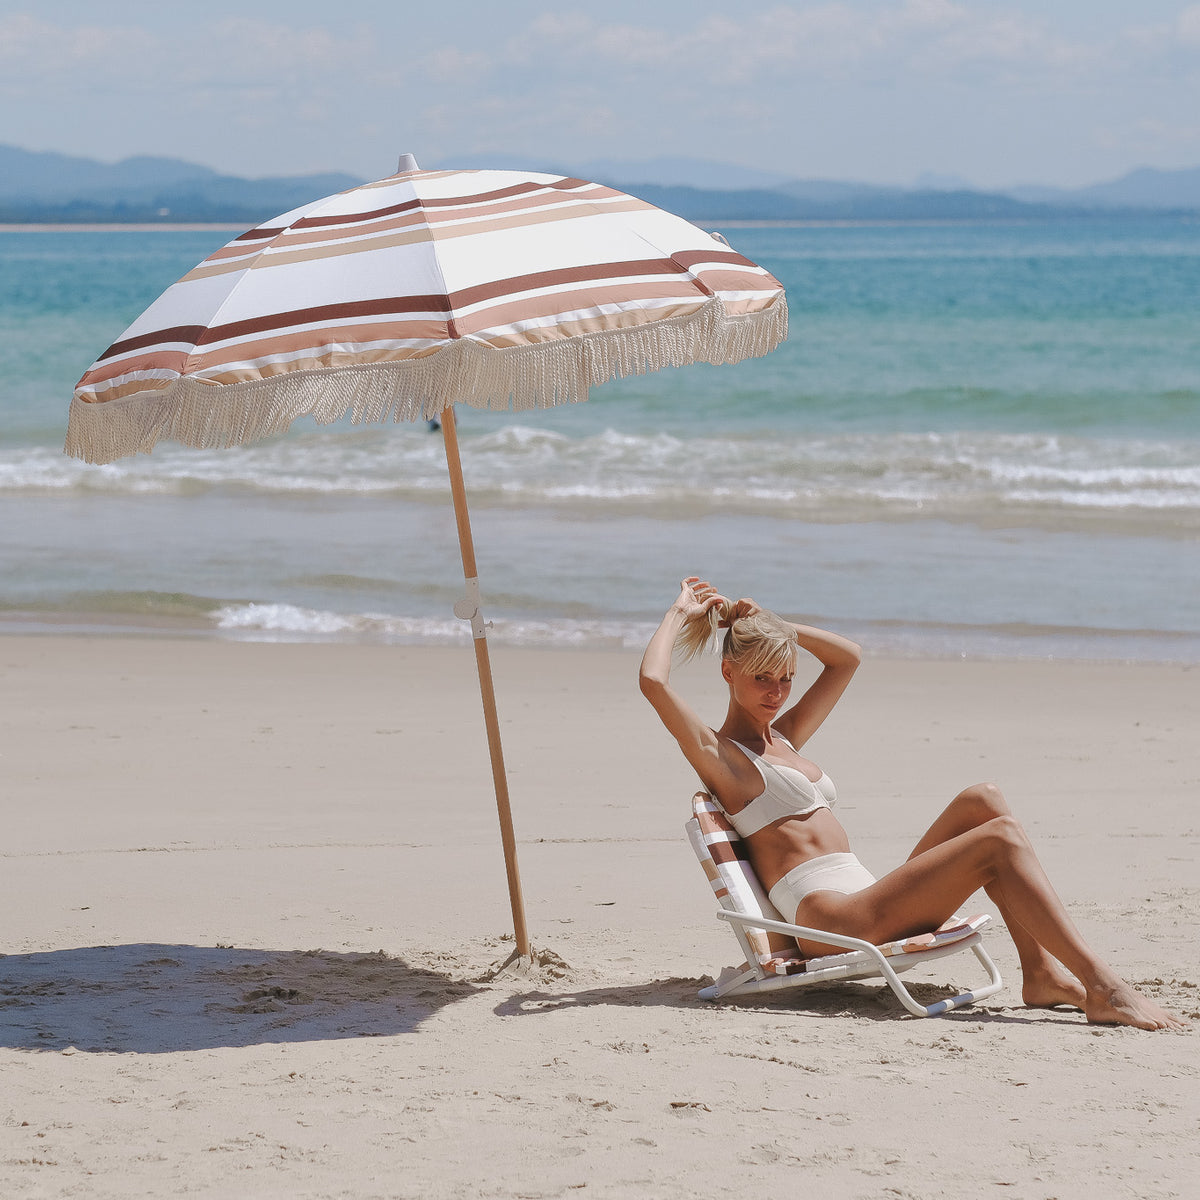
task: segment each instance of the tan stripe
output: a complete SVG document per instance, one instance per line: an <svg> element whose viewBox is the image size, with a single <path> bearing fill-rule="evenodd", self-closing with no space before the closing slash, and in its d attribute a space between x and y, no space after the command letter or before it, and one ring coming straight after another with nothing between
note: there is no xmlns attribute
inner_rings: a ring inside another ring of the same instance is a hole
<svg viewBox="0 0 1200 1200"><path fill-rule="evenodd" d="M294 247L339 242L348 246L358 239L389 233L393 231L421 227L427 223L424 212L420 209L346 229L310 228L302 230L290 229L270 246L269 251L271 255L286 251Z"/></svg>
<svg viewBox="0 0 1200 1200"><path fill-rule="evenodd" d="M260 358L305 346L307 339L302 335L274 338L196 357L187 364L191 376L203 370L200 382L216 386L268 378L297 371L382 362L401 362L438 352L444 344L420 346L396 346L393 338L389 347L368 348L356 345L347 336L336 351L331 349L279 363L263 363ZM479 339L480 344L498 350L621 328L632 328L664 317L662 309L647 313L634 310L619 314L619 320L566 322L544 330ZM174 381L169 379L159 383L133 379L113 386L93 399L99 403L143 391L165 390ZM720 828L708 848L716 861L737 861L744 856L740 840ZM143 356L114 376L121 379L131 370L159 369L187 358L181 351L168 354ZM246 366L222 371L212 370L224 362L246 362ZM97 373L90 371L78 387L97 386ZM699 306L691 305L668 311L665 315L683 315ZM362 331L354 328L345 332L353 337ZM247 362L248 351L259 357Z"/></svg>
<svg viewBox="0 0 1200 1200"><path fill-rule="evenodd" d="M723 269L719 270L697 272L696 277L713 293L724 291L759 291L769 289L774 282L766 272L756 273ZM772 290L779 291L779 286L775 285Z"/></svg>
<svg viewBox="0 0 1200 1200"><path fill-rule="evenodd" d="M233 259L238 259L246 261L252 260L256 255L261 254L269 242L258 245L233 242L211 254L196 267L183 276L179 282L183 282L194 278L197 271L208 264L219 261L227 261Z"/></svg>
<svg viewBox="0 0 1200 1200"><path fill-rule="evenodd" d="M350 357L360 349L371 354L368 344L383 341L391 343L434 340L443 344L450 338L447 322L427 317L421 320L370 322L317 327L307 330L285 329L190 353L175 351L153 352L112 365L111 378L134 371L166 367L194 374L206 373L214 367L233 362L253 363L308 347L323 347L335 343L343 347ZM648 309L632 309L609 314L602 314L525 330L504 329L477 339L483 345L499 349L564 340L578 336L621 329L635 328L668 317L687 315L698 310L706 302L689 292L684 303L675 302ZM90 372L88 382L96 381L100 372ZM526 308L525 319L538 315Z"/></svg>
<svg viewBox="0 0 1200 1200"><path fill-rule="evenodd" d="M504 280L494 280L448 295L383 297L266 314L218 326L176 326L141 334L113 344L101 357L101 361L113 360L141 349L167 348L171 344L212 345L233 340L245 342L260 335L271 336L280 330L382 318L400 320L400 315L433 312L449 314L452 305L462 310L496 298L503 305L515 306L532 302L537 306L525 315L547 315L546 305L556 296L564 297L557 308L551 307L549 312L568 311L579 306L580 299L621 304L627 294L649 299L695 295L695 285L680 278L669 278L675 268L671 258L590 264L555 269ZM505 311L492 306L491 326L512 322L523 315L516 307L506 322L497 321L494 314ZM649 275L651 282L636 283Z"/></svg>
<svg viewBox="0 0 1200 1200"><path fill-rule="evenodd" d="M621 313L616 324L609 318L600 318L558 323L546 332L535 328L529 330L498 333L476 339L482 344L497 349L505 349L528 345L539 344L561 338L607 332L617 329L630 329L671 317L691 315L702 305L676 305L669 308L648 311L630 310Z"/></svg>
<svg viewBox="0 0 1200 1200"><path fill-rule="evenodd" d="M727 314L731 316L746 315L763 311L772 307L779 299L779 292L773 292L766 295L734 301L721 300L723 307Z"/></svg>
<svg viewBox="0 0 1200 1200"><path fill-rule="evenodd" d="M91 387L138 372L160 370L204 376L207 382L224 382L252 377L258 363L266 376L279 373L280 368L262 360L308 348L322 351L311 356L324 364L329 357L324 348L336 343L338 364L381 361L379 348L369 343L388 342L397 359L434 352L445 344L449 333L445 322L433 319L410 321L387 321L299 330L290 329L197 352L194 348L182 350L158 350L95 367L80 380L79 387ZM481 345L501 349L540 344L620 329L636 328L668 317L690 315L706 301L693 299L691 303L676 303L647 310L633 309L518 331L508 329L478 340ZM246 367L233 374L210 375L214 369L229 363L246 363ZM133 381L105 397L110 398L141 389L143 384ZM435 346L397 346L397 342L436 342Z"/></svg>
<svg viewBox="0 0 1200 1200"><path fill-rule="evenodd" d="M277 354L336 344L348 346L351 353L368 343L382 341L395 342L437 339L444 342L448 334L445 320L425 319L410 321L367 322L357 325L344 325L303 330L290 330L254 339L243 339L215 348L198 351L193 347L185 350L153 350L134 358L114 362L88 372L79 384L90 384L140 371L166 369L180 374L205 372L212 367L231 362L251 362Z"/></svg>
<svg viewBox="0 0 1200 1200"><path fill-rule="evenodd" d="M474 171L450 169L451 170L423 170L416 172L406 172L363 184L351 190L356 191L364 191L387 187L393 187L400 183L418 179L423 180L447 178L457 175L465 175L479 173Z"/></svg>
<svg viewBox="0 0 1200 1200"><path fill-rule="evenodd" d="M430 348L384 349L367 353L363 352L345 353L334 351L325 354L291 360L278 364L259 364L240 369L234 368L205 378L203 382L226 386L237 383L262 380L306 370L321 370L377 363L399 362L421 358L437 351L437 347Z"/></svg>
<svg viewBox="0 0 1200 1200"><path fill-rule="evenodd" d="M578 219L591 213L579 213L577 207L564 210L541 210L535 213L474 222L461 226L439 227L435 234L427 225L415 230L372 238L359 242L270 254L255 261L253 269L290 265L343 255L373 252L405 245L415 245L431 241L473 236L524 227ZM208 278L244 268L239 264L215 264L210 267L203 263L187 277L193 279ZM630 200L605 206L604 213L634 211L647 207L640 201Z"/></svg>
<svg viewBox="0 0 1200 1200"><path fill-rule="evenodd" d="M638 327L669 316L687 315L702 306L695 303L648 311L632 310L617 314L555 324L544 329L536 328L525 331L507 331L474 339L479 345L497 350L556 341L584 335ZM220 351L206 352L193 358L191 370L208 372L209 366L227 362L245 362L250 370L253 364L299 346L324 344L324 329L307 334L279 335L240 343ZM342 362L353 362L360 351L359 343L375 340L362 337L358 328L348 328L339 343L345 352ZM444 347L444 326L440 335L435 332L440 344L419 349L420 354L432 353ZM390 336L385 325L380 340L399 341ZM410 357L408 348L398 347L398 357ZM375 350L361 347L363 355L374 355Z"/></svg>
<svg viewBox="0 0 1200 1200"><path fill-rule="evenodd" d="M403 343L436 341L439 345L427 349L438 349L446 342L448 335L446 322L431 319L413 321L371 323L305 330L291 330L259 339L238 342L192 355L190 373L208 373L212 368L231 363L244 363L249 366L275 356L309 349L317 357L323 357L326 347L337 346L352 358L355 354L373 355L378 349L377 343L386 343L389 348L406 352L412 348Z"/></svg>
<svg viewBox="0 0 1200 1200"><path fill-rule="evenodd" d="M179 350L156 350L133 359L96 365L81 378L76 387L94 386L112 379L118 379L135 372L151 370L165 370L177 374L186 373L191 347Z"/></svg>
<svg viewBox="0 0 1200 1200"><path fill-rule="evenodd" d="M234 268L240 269L249 264L258 255L278 253L280 249L293 246L326 243L341 240L344 244L355 237L364 237L423 225L425 220L419 210L398 217L389 218L356 228L349 239L346 231L330 230L309 230L299 234L293 229L286 230L271 242L249 247L233 243L211 254L180 280L181 282L208 277L226 272L206 270L211 265L218 262L226 265L235 258L242 260Z"/></svg>
<svg viewBox="0 0 1200 1200"><path fill-rule="evenodd" d="M430 313L450 314L450 302L444 294L424 296L376 297L372 299L349 301L281 312L266 313L217 326L175 326L127 338L111 345L97 361L106 361L127 356L135 351L184 345L190 346L215 345L235 339L246 341L260 335L270 335L281 330L339 322L378 319L395 320L404 315L411 319L415 315L425 316Z"/></svg>
<svg viewBox="0 0 1200 1200"><path fill-rule="evenodd" d="M577 180L561 178L538 183L521 176L518 182L476 194L441 196L432 195L420 196L416 195L380 209L348 213L325 212L299 218L292 224L294 229L334 227L348 228L377 219L423 208L431 213L441 209L451 209L469 206L486 208L494 202L520 197L525 203L540 202L537 197L553 193L569 193L574 197L582 193L598 199L606 195L622 195L610 189Z"/></svg>
<svg viewBox="0 0 1200 1200"><path fill-rule="evenodd" d="M145 380L129 381L107 388L101 393L93 396L83 395L80 398L89 403L105 403L123 398L127 396L143 392L165 391L175 383L175 377L160 380ZM82 380L78 388L83 389Z"/></svg>
<svg viewBox="0 0 1200 1200"><path fill-rule="evenodd" d="M302 226L290 228L268 245L251 248L250 253L269 251L272 255L295 246L312 245L337 241L347 245L358 238L424 224L437 225L468 219L481 219L485 216L507 212L529 211L534 208L569 203L572 198L559 192L548 192L497 203L454 209L428 210L420 206L402 214L344 227L320 227ZM234 245L223 249L209 256L205 263L247 253L247 247Z"/></svg>
<svg viewBox="0 0 1200 1200"><path fill-rule="evenodd" d="M455 332L460 336L467 336L490 330L499 330L528 321L581 310L592 310L604 305L624 305L641 300L662 300L649 319L659 319L663 307L695 311L708 300L690 281L661 280L647 283L618 282L606 287L584 286L575 291L557 291L549 294L525 297L484 307L472 313L455 317ZM609 314L597 313L584 319L590 322L600 322L603 328L622 327L623 310ZM669 301L688 301L692 303L669 305ZM630 309L635 316L642 310ZM635 323L645 323L640 317Z"/></svg>
<svg viewBox="0 0 1200 1200"><path fill-rule="evenodd" d="M419 209L402 215L348 228L293 228L270 247L271 254L300 245L313 245L337 240L346 245L359 237L425 223L436 226L465 221L479 221L505 213L527 212L571 202L572 198L559 193L544 193L485 205L475 205L458 209Z"/></svg>
<svg viewBox="0 0 1200 1200"><path fill-rule="evenodd" d="M416 173L404 173L362 184L325 198L387 188L393 188L416 177L424 180L448 178L458 175L469 175L480 174L476 171L441 170L443 171L423 171ZM240 236L238 240L249 242L269 240L287 228L267 225L253 228ZM335 219L353 222L355 218L353 213ZM323 200L317 200L313 204L321 204Z"/></svg>
<svg viewBox="0 0 1200 1200"><path fill-rule="evenodd" d="M216 387L271 378L304 370L327 369L385 362L397 362L424 357L437 351L437 346L425 348L382 349L372 352L358 350L348 353L339 351L293 359L281 364L260 364L224 371L197 379L199 383ZM175 378L160 381L132 380L115 385L100 395L79 397L89 403L103 403L141 392L163 391L175 384Z"/></svg>

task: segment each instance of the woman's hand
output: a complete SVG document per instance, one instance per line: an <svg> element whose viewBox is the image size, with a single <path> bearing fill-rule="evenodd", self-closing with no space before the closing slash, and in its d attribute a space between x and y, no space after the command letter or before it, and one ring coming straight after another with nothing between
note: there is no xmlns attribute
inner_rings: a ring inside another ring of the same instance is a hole
<svg viewBox="0 0 1200 1200"><path fill-rule="evenodd" d="M682 581L680 594L672 606L690 620L706 613L718 604L729 602L710 583L692 575Z"/></svg>
<svg viewBox="0 0 1200 1200"><path fill-rule="evenodd" d="M719 627L727 627L735 620L748 617L762 610L761 606L752 599L743 597L732 603L724 619L719 622Z"/></svg>

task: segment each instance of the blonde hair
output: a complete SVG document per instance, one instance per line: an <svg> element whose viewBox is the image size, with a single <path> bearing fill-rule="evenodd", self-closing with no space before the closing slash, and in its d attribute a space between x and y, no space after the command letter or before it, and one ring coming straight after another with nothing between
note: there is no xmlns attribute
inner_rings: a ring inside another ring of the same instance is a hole
<svg viewBox="0 0 1200 1200"><path fill-rule="evenodd" d="M727 619L734 606L730 601L715 605L706 613L688 620L676 639L676 648L682 661L688 661L721 639L721 659L731 661L749 673L791 671L796 665L798 643L794 627L775 613L761 609L750 615L733 620L726 629L721 630L721 623Z"/></svg>

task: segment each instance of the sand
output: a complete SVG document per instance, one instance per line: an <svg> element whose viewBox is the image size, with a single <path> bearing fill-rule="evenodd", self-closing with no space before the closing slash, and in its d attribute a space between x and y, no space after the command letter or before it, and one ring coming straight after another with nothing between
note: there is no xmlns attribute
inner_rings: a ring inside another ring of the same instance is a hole
<svg viewBox="0 0 1200 1200"><path fill-rule="evenodd" d="M0 1195L7 1197L679 1197L725 1191L840 1197L1161 1197L1194 1195L1200 1171L1200 1030L1155 1034L1088 1026L1079 1013L1025 1011L1012 946L1001 928L987 938L1009 986L982 1006L928 1021L907 1017L890 993L870 983L794 993L765 1002L712 1006L695 989L740 956L681 833L693 780L635 688L635 654L497 649L493 652L535 964L499 971L513 944L472 655L458 648L243 644L169 638L16 636L0 639L0 779L4 801L0 989ZM992 778L1008 793L1087 938L1124 973L1173 1009L1199 1017L1200 668L1101 664L869 660L840 709L809 747L840 785L840 813L864 862L878 873L897 863L949 796L968 783ZM681 677L700 709L718 717L723 705L714 667ZM976 978L970 955L931 968L922 995Z"/></svg>

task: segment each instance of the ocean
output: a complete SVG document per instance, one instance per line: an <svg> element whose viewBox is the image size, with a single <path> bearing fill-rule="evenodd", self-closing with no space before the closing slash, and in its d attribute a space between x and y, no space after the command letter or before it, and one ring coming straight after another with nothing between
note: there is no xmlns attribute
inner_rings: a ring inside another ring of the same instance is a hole
<svg viewBox="0 0 1200 1200"><path fill-rule="evenodd" d="M959 224L714 225L786 284L791 315L789 341L768 357L729 367L693 366L603 385L586 404L520 416L456 409L485 606L496 642L540 646L641 646L689 573L792 616L843 631L883 654L1200 662L1200 222L1167 218ZM441 437L422 426L296 426L288 436L236 450L204 452L163 444L152 455L95 468L61 454L68 402L76 379L152 299L237 230L0 230L0 632L114 633L274 640L466 643L468 628L451 613L463 587Z"/></svg>

